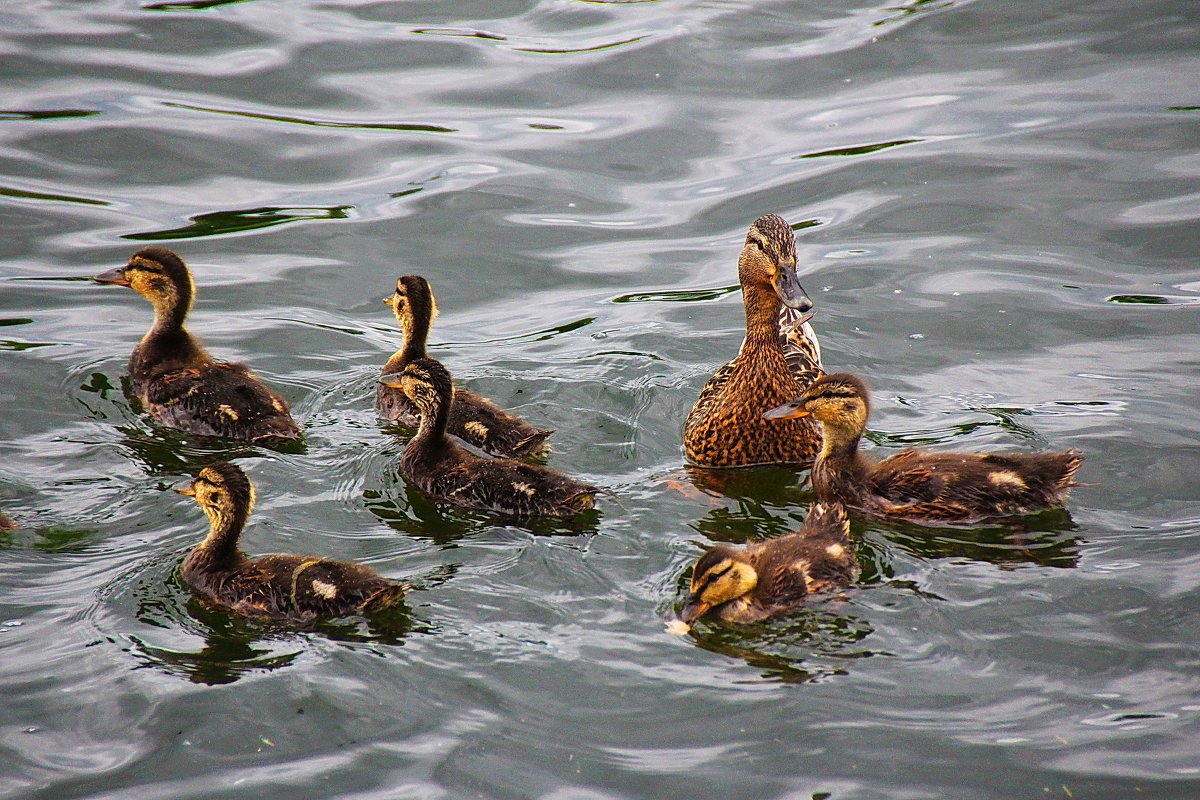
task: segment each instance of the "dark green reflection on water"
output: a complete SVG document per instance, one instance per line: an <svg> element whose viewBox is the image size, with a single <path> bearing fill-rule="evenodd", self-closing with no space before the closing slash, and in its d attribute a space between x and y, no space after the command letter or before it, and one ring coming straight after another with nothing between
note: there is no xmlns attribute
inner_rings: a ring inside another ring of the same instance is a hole
<svg viewBox="0 0 1200 800"><path fill-rule="evenodd" d="M399 645L410 632L430 630L417 624L404 603L369 616L323 620L304 626L247 618L190 595L181 610L175 598L188 592L179 584L177 573L164 583L145 582L137 587L139 622L167 629L184 628L203 638L204 646L197 650L174 649L151 645L138 636L128 636L140 668L151 668L207 685L232 683L247 673L274 670L291 665L302 652L302 648L284 652L255 645L260 642L285 642L315 634L334 641Z"/></svg>
<svg viewBox="0 0 1200 800"><path fill-rule="evenodd" d="M458 130L444 126L416 123L369 123L306 119L299 117L210 108L174 102L166 102L162 104L170 107L216 114L324 128L376 130L407 132L452 133Z"/></svg>
<svg viewBox="0 0 1200 800"><path fill-rule="evenodd" d="M1071 532L1077 528L1066 508L1056 508L1038 513L999 520L986 527L929 527L909 523L870 521L870 525L884 534L889 541L914 556L924 559L964 559L1007 567L1030 565L1060 568L1078 567L1082 544Z"/></svg>
<svg viewBox="0 0 1200 800"><path fill-rule="evenodd" d="M263 207L251 209L212 212L191 217L192 224L179 228L132 234L124 234L121 238L140 241L156 241L217 236L272 227L295 222L321 220L343 220L349 218L349 212L355 208L351 205L325 207Z"/></svg>
<svg viewBox="0 0 1200 800"><path fill-rule="evenodd" d="M493 513L462 508L433 499L411 484L400 473L397 461L381 478L383 485L381 490L366 490L363 494L364 504L382 522L389 527L414 538L432 541L444 549L454 548L457 542L466 536L497 527L520 528L536 535L567 536L589 535L597 532L602 512L598 507L567 519L548 517L510 517ZM605 494L597 497L597 504L605 503Z"/></svg>
<svg viewBox="0 0 1200 800"><path fill-rule="evenodd" d="M740 290L740 283L731 286L717 287L709 289L681 290L668 290L625 294L614 298L609 302L616 303L665 302L702 302L717 299Z"/></svg>
<svg viewBox="0 0 1200 800"><path fill-rule="evenodd" d="M49 110L0 110L0 121L15 120L43 120L65 118L75 118L92 116L102 113L96 110L70 109L51 109Z"/></svg>
<svg viewBox="0 0 1200 800"><path fill-rule="evenodd" d="M142 6L142 10L172 11L181 10L185 11L202 10L227 5L249 2L249 0L194 0L190 2L168 2L158 3Z"/></svg>
<svg viewBox="0 0 1200 800"><path fill-rule="evenodd" d="M839 156L843 157L865 155L900 146L922 142L925 140L919 139L903 139L844 148L839 148L798 155L793 158L798 159L808 159L833 156Z"/></svg>
<svg viewBox="0 0 1200 800"><path fill-rule="evenodd" d="M1191 305L1200 304L1200 297L1157 295L1125 294L1108 297L1107 302L1122 304L1163 305Z"/></svg>
<svg viewBox="0 0 1200 800"><path fill-rule="evenodd" d="M110 202L61 194L35 192L7 187L0 187L0 196L4 196L22 199L30 199L98 206L110 206Z"/></svg>
<svg viewBox="0 0 1200 800"><path fill-rule="evenodd" d="M852 661L890 653L863 648L861 644L875 630L866 620L839 613L846 601L836 598L828 598L779 618L751 625L736 625L703 621L688 634L698 647L724 656L743 660L747 665L760 670L763 680L793 683L806 683L848 675Z"/></svg>

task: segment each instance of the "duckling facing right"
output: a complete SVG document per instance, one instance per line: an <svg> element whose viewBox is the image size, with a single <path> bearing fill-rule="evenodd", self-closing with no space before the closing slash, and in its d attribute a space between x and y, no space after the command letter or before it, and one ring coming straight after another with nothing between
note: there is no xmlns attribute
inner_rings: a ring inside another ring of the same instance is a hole
<svg viewBox="0 0 1200 800"><path fill-rule="evenodd" d="M680 619L685 627L707 614L726 622L744 623L761 621L771 616L800 607L810 595L846 588L855 578L859 569L850 540L848 515L842 504L813 504L800 531L740 548L719 545L708 550L695 564L688 595L680 612ZM675 621L672 631L680 624Z"/></svg>
<svg viewBox="0 0 1200 800"><path fill-rule="evenodd" d="M536 428L518 417L498 407L486 398L463 388L455 388L453 404L447 426L448 432L493 455L516 457L540 455L548 449L546 439L555 431ZM403 346L388 360L382 371L383 376L401 372L408 363L427 356L426 343L430 328L439 311L428 280L420 276L403 276L397 280L395 293L384 299L384 303L392 306L403 333ZM416 407L400 390L381 382L377 387L376 408L380 416L411 427L417 426L419 417Z"/></svg>
<svg viewBox="0 0 1200 800"><path fill-rule="evenodd" d="M284 399L270 388L244 364L215 361L206 351L201 342L183 327L191 308L195 291L191 273L177 253L162 247L145 247L134 254L126 266L102 272L93 279L98 283L130 287L145 297L155 306L155 322L130 356L128 369L136 394L147 411L163 424L199 435L211 435L272 445L302 439Z"/></svg>
<svg viewBox="0 0 1200 800"><path fill-rule="evenodd" d="M844 503L852 509L883 518L925 523L966 523L1018 514L1060 505L1073 484L1073 477L1085 457L1076 451L1036 454L991 454L924 452L910 447L876 464L858 449L870 414L867 388L860 378L844 372L820 377L796 399L762 415L768 419L812 418L821 425L823 444L811 471L811 482L819 500Z"/></svg>
<svg viewBox="0 0 1200 800"><path fill-rule="evenodd" d="M186 557L182 567L183 582L204 599L250 617L306 623L317 619L376 612L399 603L407 586L385 578L363 565L311 556L270 555L252 560L237 548L239 537L252 509L255 496L253 485L243 471L232 463L220 462L204 468L188 487L176 491L194 498L210 521L210 530L204 541Z"/></svg>
<svg viewBox="0 0 1200 800"><path fill-rule="evenodd" d="M401 372L383 375L380 380L384 385L400 389L415 406L420 416L418 431L402 453L400 462L401 472L421 490L437 498L456 505L517 516L538 515L568 517L593 507L595 494L601 490L550 468L507 458L486 458L467 451L449 438L446 433L454 399L454 386L450 375L442 364L431 358L421 358L407 364Z"/></svg>

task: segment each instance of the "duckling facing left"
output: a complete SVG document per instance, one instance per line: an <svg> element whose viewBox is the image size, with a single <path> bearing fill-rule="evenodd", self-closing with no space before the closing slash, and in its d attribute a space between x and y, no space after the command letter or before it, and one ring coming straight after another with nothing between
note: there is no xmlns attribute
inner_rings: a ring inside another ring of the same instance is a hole
<svg viewBox="0 0 1200 800"><path fill-rule="evenodd" d="M548 449L546 439L555 431L536 428L518 417L498 407L489 400L471 391L456 386L447 431L492 455L522 457L542 454ZM427 357L426 343L431 324L439 312L429 282L421 276L405 276L398 278L395 293L383 300L392 307L403 332L403 346L385 364L382 375L401 372L407 364L417 359ZM417 426L419 418L416 408L403 392L381 382L377 387L376 408L380 416L413 427Z"/></svg>
<svg viewBox="0 0 1200 800"><path fill-rule="evenodd" d="M136 252L126 266L103 272L93 279L100 283L131 287L149 300L155 308L155 322L134 350L127 365L136 395L150 414L164 424L199 435L212 435L245 441L271 444L299 440L302 436L283 398L269 388L245 364L216 361L207 353L201 342L183 327L191 308L195 291L191 273L177 253L161 247L146 247Z"/></svg>
<svg viewBox="0 0 1200 800"><path fill-rule="evenodd" d="M407 586L380 576L369 568L358 564L312 556L272 555L251 559L238 549L238 541L256 499L253 486L243 471L232 463L220 462L204 468L189 486L177 492L194 497L210 522L210 530L204 541L186 557L182 567L182 577L191 590L207 600L247 616L303 623L323 618L375 612L399 603Z"/></svg>
<svg viewBox="0 0 1200 800"><path fill-rule="evenodd" d="M859 569L850 540L848 515L842 504L813 504L800 531L741 548L719 545L708 550L694 566L688 595L680 612L681 621L688 626L706 614L726 622L745 623L758 621L802 606L810 595L838 590L847 586L855 579Z"/></svg>
<svg viewBox="0 0 1200 800"><path fill-rule="evenodd" d="M1077 451L1037 454L995 454L931 453L909 448L876 464L858 449L870 414L866 385L856 376L838 372L815 381L798 399L763 414L768 419L812 418L821 425L823 443L812 469L811 482L819 500L840 502L856 510L879 517L925 523L966 523L1019 514L1060 505L1074 484L1072 478L1084 459Z"/></svg>
<svg viewBox="0 0 1200 800"><path fill-rule="evenodd" d="M383 375L380 380L384 385L400 389L414 404L420 416L418 431L403 451L400 462L401 472L422 491L455 505L518 516L537 515L568 517L593 507L595 494L601 490L550 468L506 458L486 458L467 451L449 438L446 433L454 396L453 382L446 368L434 359L422 358L408 363L401 372Z"/></svg>

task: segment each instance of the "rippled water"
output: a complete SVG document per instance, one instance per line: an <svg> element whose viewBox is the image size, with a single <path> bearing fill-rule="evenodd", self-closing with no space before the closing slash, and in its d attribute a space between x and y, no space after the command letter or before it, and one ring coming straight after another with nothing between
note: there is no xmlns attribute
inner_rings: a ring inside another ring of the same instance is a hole
<svg viewBox="0 0 1200 800"><path fill-rule="evenodd" d="M22 527L0 539L0 791L11 797L748 798L1192 798L1200 796L1200 450L1196 442L1200 218L1200 7L1193 0L820 2L162 2L99 1L0 5L0 405L0 504ZM1081 449L1089 455L1069 511L1032 517L1024 530L932 530L855 522L863 583L847 598L748 629L705 625L683 639L662 631L699 544L773 536L799 526L811 497L789 470L763 469L711 477L683 471L678 431L702 383L739 345L742 319L734 265L747 224L768 211L792 221L828 367L860 372L874 388L873 441L879 453L915 442L967 449ZM374 419L373 378L400 338L381 297L413 271L431 279L442 307L432 349L465 384L557 431L551 463L619 493L576 523L521 527L435 506L408 490L394 466L403 442ZM122 392L125 358L151 318L141 297L78 279L117 265L145 242L173 246L194 266L200 293L191 326L220 357L247 360L287 395L308 434L307 455L202 444L146 423ZM237 457L258 485L260 502L244 541L249 552L311 552L361 561L417 584L403 613L378 623L332 622L311 631L285 631L205 611L181 587L176 568L205 527L198 508L168 487L216 457Z"/></svg>

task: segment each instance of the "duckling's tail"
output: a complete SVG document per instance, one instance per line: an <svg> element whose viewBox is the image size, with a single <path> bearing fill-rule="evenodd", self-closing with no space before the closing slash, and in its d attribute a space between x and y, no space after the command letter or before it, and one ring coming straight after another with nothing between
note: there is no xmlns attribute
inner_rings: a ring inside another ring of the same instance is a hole
<svg viewBox="0 0 1200 800"><path fill-rule="evenodd" d="M518 457L539 456L544 454L550 449L546 441L555 431L543 429L537 429L534 433L516 443L512 448L513 455Z"/></svg>
<svg viewBox="0 0 1200 800"><path fill-rule="evenodd" d="M365 613L372 613L389 608L401 602L406 591L412 587L408 584L389 584L369 596L359 607L359 611Z"/></svg>
<svg viewBox="0 0 1200 800"><path fill-rule="evenodd" d="M849 516L844 506L839 502L817 502L812 505L804 523L803 529L806 535L823 535L839 541L848 542L850 538L849 531Z"/></svg>

